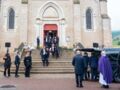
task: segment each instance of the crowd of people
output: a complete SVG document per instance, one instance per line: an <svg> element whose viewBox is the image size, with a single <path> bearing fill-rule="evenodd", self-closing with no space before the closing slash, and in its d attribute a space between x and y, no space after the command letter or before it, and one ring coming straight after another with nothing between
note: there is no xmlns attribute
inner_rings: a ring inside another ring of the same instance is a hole
<svg viewBox="0 0 120 90"><path fill-rule="evenodd" d="M99 79L100 84L102 84L102 87L105 88L109 88L109 85L108 84L112 82L112 70L110 62L108 57L106 56L105 51L102 51L101 55L100 57L96 57L98 56L94 53L92 53L90 57L88 55L85 51L84 56L82 56L80 50L78 49L76 50L76 54L73 58L72 65L74 66L75 70L76 86L77 87L83 87L83 85L82 81L85 80L90 80L95 81Z"/></svg>
<svg viewBox="0 0 120 90"><path fill-rule="evenodd" d="M74 66L75 70L76 86L77 87L83 87L83 80L88 80L97 81L99 78L99 83L105 88L109 88L109 83L113 82L112 81L112 70L110 62L108 57L106 56L105 51L102 51L101 55L99 58L94 52L90 54L92 55L90 57L86 51L82 57L82 55L80 51L80 49L76 49L76 55L73 57L72 64ZM54 57L58 58L59 56L59 47L58 49L59 44L59 40L57 36L52 37L48 35L48 36L45 37L44 43L44 47L40 49L40 54L43 64L43 66L48 66L49 64L49 58L50 54ZM30 77L30 72L32 65L32 57L31 55L32 51L30 50L28 50L24 58L25 74L24 72L25 77ZM4 55L6 56L3 58L5 62L4 63L4 73L3 73L5 77L10 77L11 60L10 54L8 52ZM19 69L20 61L21 60L19 52L17 52L15 56L15 58L14 63L16 68L15 73L15 77L19 77L18 73ZM40 40L38 40L39 38L37 40L37 45L41 44L40 43Z"/></svg>
<svg viewBox="0 0 120 90"><path fill-rule="evenodd" d="M32 58L30 52L31 51L28 51L25 56L24 59L25 71L25 75L24 73L25 77L30 77L30 72L32 65ZM11 63L11 58L9 53L6 53L3 59L4 61L4 76L6 77L10 77L11 75L10 70L12 62ZM14 65L15 63L15 69L16 67L15 72L15 76L16 78L20 76L18 74L20 63L21 57L20 59L20 54L18 51L15 56Z"/></svg>
<svg viewBox="0 0 120 90"><path fill-rule="evenodd" d="M56 60L59 56L59 38L55 35L52 36L50 35L48 33L44 39L44 47L40 49L40 53L43 64L43 66L48 66L49 64L49 59L48 61L50 54L51 54L53 58L56 58ZM37 39L37 41L38 41L38 40ZM38 45L38 44L37 43L37 45Z"/></svg>

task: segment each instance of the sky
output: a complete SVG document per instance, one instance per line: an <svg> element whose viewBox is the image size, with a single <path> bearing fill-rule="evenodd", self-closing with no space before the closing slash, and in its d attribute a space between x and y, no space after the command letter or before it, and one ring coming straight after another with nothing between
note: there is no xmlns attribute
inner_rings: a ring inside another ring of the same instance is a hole
<svg viewBox="0 0 120 90"><path fill-rule="evenodd" d="M110 16L111 20L111 24L112 30L120 30L120 0L106 0L109 2L107 3L108 9L108 15Z"/></svg>

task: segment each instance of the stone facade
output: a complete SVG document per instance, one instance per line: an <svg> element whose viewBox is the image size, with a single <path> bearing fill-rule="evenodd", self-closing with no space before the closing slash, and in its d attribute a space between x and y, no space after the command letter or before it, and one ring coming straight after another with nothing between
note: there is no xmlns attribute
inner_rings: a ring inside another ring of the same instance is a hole
<svg viewBox="0 0 120 90"><path fill-rule="evenodd" d="M92 47L93 43L95 42L99 43L100 46L104 45L106 47L111 47L112 45L111 29L110 20L107 13L107 0L1 0L0 21L0 50L2 51L6 51L5 47L4 49L5 42L11 42L11 51L12 51L20 45L20 43L25 42L31 45L36 46L36 39L39 35L41 43L41 46L43 46L44 30L44 26L47 24L53 24L57 25L57 31L60 42L59 44L61 47L65 47L72 48L74 44L79 42L85 47ZM14 29L9 29L8 26L9 22L8 24L9 10L11 8L14 10L15 14L14 18L15 22L14 23ZM86 11L88 8L91 9L92 13L91 12L92 18L92 28L87 30L86 25Z"/></svg>

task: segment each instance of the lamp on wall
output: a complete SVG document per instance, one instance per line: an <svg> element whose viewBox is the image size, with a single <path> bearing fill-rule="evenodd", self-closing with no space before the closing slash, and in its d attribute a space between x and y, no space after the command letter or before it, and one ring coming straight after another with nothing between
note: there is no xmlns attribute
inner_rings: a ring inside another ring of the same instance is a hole
<svg viewBox="0 0 120 90"><path fill-rule="evenodd" d="M5 53L9 53L9 48L11 47L11 43L9 42L5 42L5 47L7 48L7 52Z"/></svg>
<svg viewBox="0 0 120 90"><path fill-rule="evenodd" d="M40 18L36 18L36 24L39 25L41 20Z"/></svg>
<svg viewBox="0 0 120 90"><path fill-rule="evenodd" d="M67 36L66 38L66 42L70 42L70 36Z"/></svg>

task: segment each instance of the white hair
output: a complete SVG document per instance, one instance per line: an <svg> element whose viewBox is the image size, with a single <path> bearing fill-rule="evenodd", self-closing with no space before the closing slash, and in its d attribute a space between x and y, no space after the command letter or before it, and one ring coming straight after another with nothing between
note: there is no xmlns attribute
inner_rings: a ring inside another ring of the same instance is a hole
<svg viewBox="0 0 120 90"><path fill-rule="evenodd" d="M77 49L76 54L80 54L80 51L78 50Z"/></svg>
<svg viewBox="0 0 120 90"><path fill-rule="evenodd" d="M106 52L103 50L101 53L102 56L106 56Z"/></svg>

